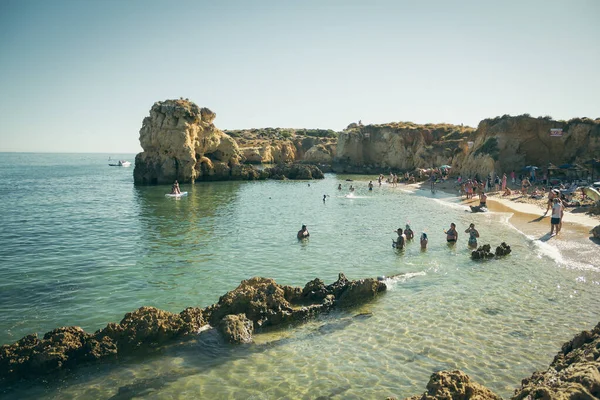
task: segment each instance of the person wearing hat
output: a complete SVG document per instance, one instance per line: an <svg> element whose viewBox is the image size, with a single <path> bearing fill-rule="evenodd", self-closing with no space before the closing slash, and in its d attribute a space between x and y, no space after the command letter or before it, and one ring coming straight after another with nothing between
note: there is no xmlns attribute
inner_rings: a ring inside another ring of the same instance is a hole
<svg viewBox="0 0 600 400"><path fill-rule="evenodd" d="M307 227L306 225L302 225L302 227L300 231L298 231L297 236L298 239L305 239L309 237L310 235L307 229Z"/></svg>

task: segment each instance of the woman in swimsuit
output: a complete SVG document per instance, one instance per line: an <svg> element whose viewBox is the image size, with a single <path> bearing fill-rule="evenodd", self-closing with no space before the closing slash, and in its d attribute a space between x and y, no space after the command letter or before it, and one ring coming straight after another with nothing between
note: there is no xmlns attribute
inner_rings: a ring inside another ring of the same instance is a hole
<svg viewBox="0 0 600 400"><path fill-rule="evenodd" d="M457 241L458 237L458 235L456 229L456 225L453 223L451 223L451 226L449 230L445 231L445 232L447 236L447 242L450 243L454 243Z"/></svg>
<svg viewBox="0 0 600 400"><path fill-rule="evenodd" d="M474 224L472 222L469 227L465 232L465 233L469 233L468 247L469 246L470 247L476 248L477 246L477 238L479 237L479 233L475 228Z"/></svg>
<svg viewBox="0 0 600 400"><path fill-rule="evenodd" d="M482 191L480 195L480 202L479 207L486 207L487 195Z"/></svg>

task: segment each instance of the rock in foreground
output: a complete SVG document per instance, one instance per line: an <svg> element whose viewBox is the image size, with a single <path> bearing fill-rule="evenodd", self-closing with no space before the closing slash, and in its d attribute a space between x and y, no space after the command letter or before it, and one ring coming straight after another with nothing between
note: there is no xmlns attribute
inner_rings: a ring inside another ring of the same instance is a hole
<svg viewBox="0 0 600 400"><path fill-rule="evenodd" d="M463 372L458 370L452 371L442 371L433 373L427 385L427 391L421 395L409 397L407 400L433 400L437 399L450 400L466 400L470 399L485 400L501 400L502 398L483 386L471 380L470 377Z"/></svg>
<svg viewBox="0 0 600 400"><path fill-rule="evenodd" d="M387 288L384 284L374 279L350 281L341 273L339 279L331 285L326 285L318 279L309 282L304 288L279 285L272 279L258 277L243 281L237 288L221 297L218 303L203 309L190 307L177 314L150 307L143 307L124 316L120 323L111 323L93 334L87 333L79 327L62 327L49 332L40 340L36 334L26 336L12 345L0 346L0 380L27 378L44 375L90 362L112 358L120 354L129 354L142 349L156 348L174 341L175 339L199 334L209 323L216 328L228 343L251 343L253 331L266 327L275 327L283 323L300 321L337 306L345 306L368 301Z"/></svg>

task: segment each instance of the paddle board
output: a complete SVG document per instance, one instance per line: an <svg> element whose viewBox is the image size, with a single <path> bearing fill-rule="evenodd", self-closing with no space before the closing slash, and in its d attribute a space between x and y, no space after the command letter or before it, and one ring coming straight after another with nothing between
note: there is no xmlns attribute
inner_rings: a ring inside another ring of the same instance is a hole
<svg viewBox="0 0 600 400"><path fill-rule="evenodd" d="M171 194L169 193L164 195L167 197L179 198L182 197L187 196L188 192L186 191L187 192L182 192L178 194Z"/></svg>

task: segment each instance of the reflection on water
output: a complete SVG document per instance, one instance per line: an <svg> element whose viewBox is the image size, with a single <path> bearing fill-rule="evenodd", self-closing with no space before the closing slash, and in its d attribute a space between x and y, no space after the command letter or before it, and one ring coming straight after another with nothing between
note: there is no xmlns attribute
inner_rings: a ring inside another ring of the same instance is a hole
<svg viewBox="0 0 600 400"><path fill-rule="evenodd" d="M330 284L342 271L351 279L404 274L387 280L390 290L375 301L354 310L342 310L300 325L257 335L255 346L229 346L213 333L145 355L81 369L49 384L29 384L10 389L8 398L212 398L369 398L402 397L422 392L430 374L438 369L460 368L505 397L535 369L545 368L563 343L580 330L590 328L599 321L600 277L596 252L587 240L538 241L540 232L520 231L507 224L510 213L469 213L439 192L429 198L385 185L367 191L368 177L353 177L354 195L347 198L349 185L345 176L327 175L325 180L310 183L281 181L199 183L181 188L190 194L179 200L163 197L170 187L132 187L131 171L107 171L91 157L71 175L72 164L58 168L50 178L62 183L80 174L81 193L75 198L61 198L58 191L32 178L32 198L0 203L0 214L7 223L0 226L1 254L0 284L3 319L0 323L1 344L11 342L32 331L44 332L60 325L81 325L90 332L145 304L176 312L193 305L207 306L251 276L273 277L280 284L303 285L317 276ZM464 229L475 222L484 244L510 243L513 253L504 259L471 262ZM415 239L400 254L391 248L394 230L410 222L417 238L423 230L429 235L429 248L423 252ZM449 249L443 231L456 222L460 241ZM11 167L0 163L0 195L7 196L3 184ZM310 240L298 242L295 235L303 223L309 226ZM575 252L587 255L578 268L571 267Z"/></svg>

